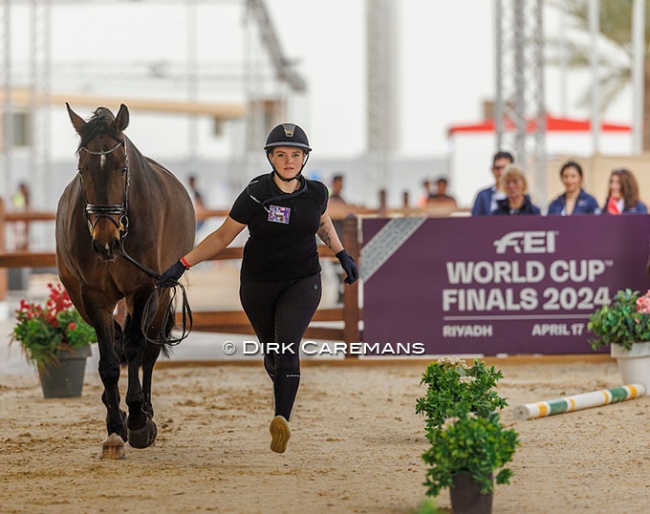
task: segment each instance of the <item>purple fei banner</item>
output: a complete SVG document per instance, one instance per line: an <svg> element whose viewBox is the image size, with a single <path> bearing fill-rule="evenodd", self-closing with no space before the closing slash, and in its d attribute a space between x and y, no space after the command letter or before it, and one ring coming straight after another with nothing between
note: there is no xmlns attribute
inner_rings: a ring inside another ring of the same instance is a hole
<svg viewBox="0 0 650 514"><path fill-rule="evenodd" d="M544 217L540 216L423 219L413 218L363 220L363 242L361 272L364 283L364 342L371 347L398 346L407 354L414 346L428 354L534 354L592 353L587 326L589 313L611 300L618 289L648 290L650 283L646 271L650 230L650 216L645 215L605 216Z"/></svg>

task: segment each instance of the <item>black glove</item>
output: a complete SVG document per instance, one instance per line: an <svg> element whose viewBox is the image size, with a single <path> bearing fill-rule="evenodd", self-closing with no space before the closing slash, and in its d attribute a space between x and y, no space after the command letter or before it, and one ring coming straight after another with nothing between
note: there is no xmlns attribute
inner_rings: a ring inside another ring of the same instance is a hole
<svg viewBox="0 0 650 514"><path fill-rule="evenodd" d="M339 261L344 271L346 272L347 276L343 281L348 284L353 284L359 277L358 269L353 258L343 249L335 255Z"/></svg>
<svg viewBox="0 0 650 514"><path fill-rule="evenodd" d="M188 268L179 260L170 267L163 273L161 277L157 282L157 287L165 288L177 286L178 281L183 274Z"/></svg>

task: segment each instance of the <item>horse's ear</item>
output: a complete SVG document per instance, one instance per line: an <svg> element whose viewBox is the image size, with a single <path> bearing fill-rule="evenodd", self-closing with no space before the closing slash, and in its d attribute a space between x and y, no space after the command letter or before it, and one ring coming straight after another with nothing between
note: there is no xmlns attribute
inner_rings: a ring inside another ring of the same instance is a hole
<svg viewBox="0 0 650 514"><path fill-rule="evenodd" d="M115 123L116 128L121 132L125 130L129 123L129 113L128 109L125 104L121 104L121 105L116 118Z"/></svg>
<svg viewBox="0 0 650 514"><path fill-rule="evenodd" d="M70 105L66 101L67 110L72 123L77 133L80 133L81 128L87 123L71 109Z"/></svg>

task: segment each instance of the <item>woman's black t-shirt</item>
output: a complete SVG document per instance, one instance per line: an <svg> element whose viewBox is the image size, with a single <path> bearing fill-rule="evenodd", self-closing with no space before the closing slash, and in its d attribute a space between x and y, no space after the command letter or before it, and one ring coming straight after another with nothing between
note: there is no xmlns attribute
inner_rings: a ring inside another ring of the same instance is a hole
<svg viewBox="0 0 650 514"><path fill-rule="evenodd" d="M239 196L235 201L229 214L232 219L249 227L249 237L244 249L241 276L242 280L258 282L279 282L305 278L321 272L315 235L320 225L320 218L326 211L328 199L328 191L324 184L301 177L298 191L288 194L280 190L273 180L273 173L256 177Z"/></svg>

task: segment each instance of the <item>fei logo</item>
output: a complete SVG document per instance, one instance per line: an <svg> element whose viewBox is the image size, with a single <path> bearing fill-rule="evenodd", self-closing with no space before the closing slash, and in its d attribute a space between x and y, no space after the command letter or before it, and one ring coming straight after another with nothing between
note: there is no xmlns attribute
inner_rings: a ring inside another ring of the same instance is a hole
<svg viewBox="0 0 650 514"><path fill-rule="evenodd" d="M493 243L496 248L496 254L505 254L507 249L510 248L517 254L548 254L555 253L556 246L555 242L559 232L557 231L515 231L504 235Z"/></svg>

